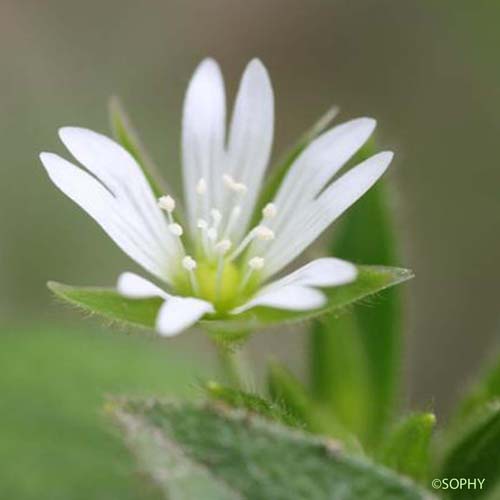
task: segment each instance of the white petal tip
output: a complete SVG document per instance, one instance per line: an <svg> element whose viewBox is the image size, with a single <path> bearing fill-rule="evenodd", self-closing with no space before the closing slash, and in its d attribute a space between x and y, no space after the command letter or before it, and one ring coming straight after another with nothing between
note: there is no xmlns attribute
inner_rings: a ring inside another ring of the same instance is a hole
<svg viewBox="0 0 500 500"><path fill-rule="evenodd" d="M378 162L378 166L384 170L387 168L392 161L395 154L391 151L384 151L374 155L373 159L377 158Z"/></svg>
<svg viewBox="0 0 500 500"><path fill-rule="evenodd" d="M50 161L51 156L52 158L53 153L47 152L42 152L40 153L39 154L39 158L41 162L45 165L45 162Z"/></svg>
<svg viewBox="0 0 500 500"><path fill-rule="evenodd" d="M199 64L195 70L194 75L211 74L217 74L217 76L221 74L220 66L215 59L209 57L202 60Z"/></svg>
<svg viewBox="0 0 500 500"><path fill-rule="evenodd" d="M65 126L58 129L58 134L62 141L63 141L68 137L77 132L81 130L80 128L72 126Z"/></svg>
<svg viewBox="0 0 500 500"><path fill-rule="evenodd" d="M212 304L203 300L191 297L169 297L160 309L156 322L156 329L161 336L167 337L171 337L179 334L193 325L202 317L206 314L210 314L215 312L214 308Z"/></svg>
<svg viewBox="0 0 500 500"><path fill-rule="evenodd" d="M265 66L262 61L258 58L254 58L248 63L247 67L248 69L253 68L251 69L256 69L264 71L267 73L266 67Z"/></svg>

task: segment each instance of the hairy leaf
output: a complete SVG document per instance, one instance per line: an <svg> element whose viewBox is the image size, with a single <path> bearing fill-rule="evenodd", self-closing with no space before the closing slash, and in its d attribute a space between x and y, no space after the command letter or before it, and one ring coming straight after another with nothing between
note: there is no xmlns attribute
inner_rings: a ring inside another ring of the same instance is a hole
<svg viewBox="0 0 500 500"><path fill-rule="evenodd" d="M112 404L110 410L120 424L130 448L135 451L142 469L152 477L170 500L211 499L293 500L297 499L319 500L337 498L345 500L416 500L432 497L417 486L392 472L367 460L350 456L344 452L333 442L323 440L249 414L243 411L228 410L219 407L169 404L156 401L125 401Z"/></svg>
<svg viewBox="0 0 500 500"><path fill-rule="evenodd" d="M303 427L304 425L299 418L294 415L278 402L270 401L263 398L256 394L243 391L230 387L221 385L213 381L209 381L204 388L211 400L221 402L235 409L242 409L259 415L292 427Z"/></svg>

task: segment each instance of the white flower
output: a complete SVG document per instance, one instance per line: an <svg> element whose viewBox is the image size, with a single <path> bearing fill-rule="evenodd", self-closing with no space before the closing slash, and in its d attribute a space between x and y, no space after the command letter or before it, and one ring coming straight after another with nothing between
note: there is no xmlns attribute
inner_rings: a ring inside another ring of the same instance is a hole
<svg viewBox="0 0 500 500"><path fill-rule="evenodd" d="M41 153L41 159L53 183L93 218L125 253L162 282L167 291L132 273L125 273L120 276L117 287L120 294L130 298L160 297L165 300L156 320L158 333L168 336L175 335L207 315L214 317L239 314L258 306L291 310L307 310L321 307L327 300L321 289L346 284L356 279L356 267L350 263L333 258L317 259L278 280L271 279L303 252L327 227L370 188L384 172L392 159L392 152L378 153L332 181L333 177L367 140L375 128L375 120L367 118L356 119L334 127L313 140L292 164L273 200L264 207L259 224L249 228L271 151L274 120L273 93L267 72L259 60L251 61L243 74L227 136L224 83L218 65L211 59L201 62L190 82L185 99L182 128L182 149L184 192L187 215L185 228L176 216L176 200L169 195L156 199L140 167L128 152L107 137L86 129L70 127L60 129L60 139L85 170L52 153Z"/></svg>

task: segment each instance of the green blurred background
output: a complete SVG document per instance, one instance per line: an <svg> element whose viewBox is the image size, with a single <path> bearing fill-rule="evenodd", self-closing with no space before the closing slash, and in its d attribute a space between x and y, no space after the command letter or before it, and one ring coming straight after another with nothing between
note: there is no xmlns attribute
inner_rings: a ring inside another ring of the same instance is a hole
<svg viewBox="0 0 500 500"><path fill-rule="evenodd" d="M145 498L140 481L128 477L129 459L100 414L103 393L194 393L192 366L209 366L210 349L201 335L193 333L167 343L101 331L99 324L55 303L44 286L48 278L76 284L113 284L119 271L134 268L92 221L50 185L36 157L43 150L63 152L55 132L61 125L80 125L104 132L108 130L106 103L110 94L120 94L171 184L179 185L178 143L183 92L195 65L208 54L221 62L231 97L247 60L260 56L270 71L276 94L275 156L332 104L341 105L343 119L363 115L379 119L379 144L398 153L389 175L396 189L399 226L404 252L403 264L416 272L416 279L405 287L409 310L403 379L410 395L402 403L435 407L439 415L446 415L456 396L498 341L500 273L498 262L500 237L499 163L497 156L500 133L500 1L307 0L118 1L0 0L0 121L2 165L0 172L0 328L3 333L0 354L0 498ZM286 360L299 375L303 367L303 338L299 329L260 334L249 345L255 359L264 352Z"/></svg>

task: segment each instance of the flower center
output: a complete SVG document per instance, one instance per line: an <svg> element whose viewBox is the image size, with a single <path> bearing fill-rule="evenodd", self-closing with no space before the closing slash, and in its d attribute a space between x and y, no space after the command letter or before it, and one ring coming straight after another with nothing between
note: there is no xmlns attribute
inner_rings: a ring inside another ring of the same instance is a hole
<svg viewBox="0 0 500 500"><path fill-rule="evenodd" d="M277 210L275 204L269 203L264 207L260 224L254 227L234 245L230 239L238 225L241 212L241 199L248 190L246 185L236 181L227 174L222 178L228 209L222 211L214 207L210 208L207 202L207 184L203 178L199 179L196 185L197 203L196 207L197 217L193 252L196 259L186 253L182 238L184 233L183 228L174 220L175 200L170 196L164 196L159 199L159 206L168 213L169 230L176 239L182 266L174 280L174 285L181 294L199 297L212 303L218 313L225 313L246 300L253 294L260 284L260 271L265 265L264 259L256 254L256 250L262 251L267 243L274 239L274 232L264 223L276 216ZM251 245L255 245L250 253L248 250ZM204 218L202 214L210 214Z"/></svg>

